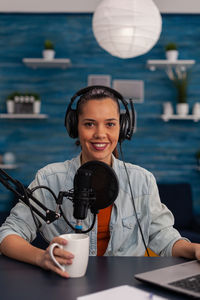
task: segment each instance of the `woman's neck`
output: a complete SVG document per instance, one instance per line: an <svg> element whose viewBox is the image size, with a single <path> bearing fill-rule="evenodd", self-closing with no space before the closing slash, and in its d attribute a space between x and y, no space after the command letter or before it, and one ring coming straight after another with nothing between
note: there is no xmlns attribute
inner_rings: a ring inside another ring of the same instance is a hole
<svg viewBox="0 0 200 300"><path fill-rule="evenodd" d="M82 165L88 162L90 160L85 159L82 154L82 152L80 158L81 165ZM111 163L107 163L103 161L101 161L107 164L112 167L113 163L113 159L111 155L110 162Z"/></svg>

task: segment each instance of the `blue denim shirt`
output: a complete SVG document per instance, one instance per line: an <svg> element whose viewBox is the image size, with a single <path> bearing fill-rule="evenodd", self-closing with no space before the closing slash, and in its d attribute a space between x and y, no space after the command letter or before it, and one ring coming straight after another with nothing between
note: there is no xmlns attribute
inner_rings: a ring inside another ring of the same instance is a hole
<svg viewBox="0 0 200 300"><path fill-rule="evenodd" d="M126 162L137 213L146 244L150 248L156 253L163 256L168 256L172 255L172 247L175 242L182 238L177 230L173 228L174 222L174 218L172 214L160 200L157 185L154 176L146 170L138 166ZM133 203L123 162L117 159L113 155L113 168L118 177L119 183L119 194L113 205L110 223L110 238L105 255L110 256L143 256L145 252L144 246L134 210ZM75 174L80 165L80 156L73 159L60 163L50 164L38 171L34 181L30 184L30 188L40 185L44 185L50 187L57 196L60 191L68 191L73 188L73 182ZM36 228L29 208L20 201L11 211L10 215L5 222L0 228L0 243L8 234L16 234L30 242L34 240L36 236ZM40 230L47 240L51 241L54 237L64 233L69 233L73 231L71 230L62 217L49 225L40 219L41 225ZM56 205L55 201L51 194L45 189L39 189L34 192L34 196L47 207L55 211ZM94 228L89 232L90 238L90 255L97 255L97 219ZM73 217L73 204L69 199L64 199L62 207L68 220L75 226L75 220ZM83 222L83 230L89 228L93 220L93 216L89 210L87 218Z"/></svg>

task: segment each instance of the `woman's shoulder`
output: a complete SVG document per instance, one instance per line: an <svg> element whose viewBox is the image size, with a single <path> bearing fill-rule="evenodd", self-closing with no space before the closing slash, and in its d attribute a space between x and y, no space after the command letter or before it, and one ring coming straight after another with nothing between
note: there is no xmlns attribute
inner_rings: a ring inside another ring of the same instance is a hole
<svg viewBox="0 0 200 300"><path fill-rule="evenodd" d="M78 155L77 157L61 162L59 162L51 163L38 170L37 175L43 176L47 177L53 175L66 174L70 172L77 172L75 171L79 168L80 162L80 158Z"/></svg>
<svg viewBox="0 0 200 300"><path fill-rule="evenodd" d="M122 171L124 170L125 172L125 167L131 176L131 174L134 175L139 175L147 177L151 177L154 175L151 172L143 167L140 166L129 162L124 162L118 159L116 159L116 164L119 170Z"/></svg>
<svg viewBox="0 0 200 300"><path fill-rule="evenodd" d="M116 171L120 184L121 188L125 190L127 189L127 179L129 178L131 184L133 188L134 197L135 196L149 194L152 187L156 185L156 181L154 176L151 172L144 168L140 166L136 165L132 163L124 163L123 161L117 160L116 165L117 163Z"/></svg>

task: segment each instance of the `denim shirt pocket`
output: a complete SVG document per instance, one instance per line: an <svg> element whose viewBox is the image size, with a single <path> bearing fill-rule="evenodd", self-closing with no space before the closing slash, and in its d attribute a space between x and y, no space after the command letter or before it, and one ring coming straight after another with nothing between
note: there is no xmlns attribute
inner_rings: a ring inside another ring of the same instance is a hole
<svg viewBox="0 0 200 300"><path fill-rule="evenodd" d="M132 229L131 230L136 226L134 225L138 225L137 223L137 219L135 215L133 215L122 219L123 228L124 227L128 229ZM140 218L140 213L137 212L137 216L139 220Z"/></svg>
<svg viewBox="0 0 200 300"><path fill-rule="evenodd" d="M133 252L134 254L134 250L137 245L138 237L138 223L135 214L121 219L121 225L118 229L117 236L115 239L113 244L114 250L115 255L132 255ZM139 220L141 215L139 212L137 215Z"/></svg>

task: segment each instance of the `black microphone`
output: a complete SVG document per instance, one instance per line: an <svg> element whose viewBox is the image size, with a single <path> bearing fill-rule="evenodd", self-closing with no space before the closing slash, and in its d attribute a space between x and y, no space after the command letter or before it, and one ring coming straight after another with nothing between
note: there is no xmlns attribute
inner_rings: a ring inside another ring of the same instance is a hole
<svg viewBox="0 0 200 300"><path fill-rule="evenodd" d="M93 189L91 187L92 171L87 169L78 169L75 176L74 197L73 202L74 210L73 214L74 218L79 220L83 220L87 217L88 211L89 206L90 206L92 201L95 200Z"/></svg>
<svg viewBox="0 0 200 300"><path fill-rule="evenodd" d="M99 210L107 207L113 203L117 197L119 190L119 185L117 176L112 168L106 164L100 161L89 161L81 166L77 171L74 178L73 206L74 208L73 215L76 220L76 224L75 228L74 228L76 232L88 232L92 229L95 223L96 215L99 211ZM88 230L82 231L82 221L87 217L88 211L88 207L93 215L93 220L92 224Z"/></svg>
<svg viewBox="0 0 200 300"><path fill-rule="evenodd" d="M119 190L119 185L117 176L114 170L108 165L100 161L89 161L81 166L77 171L74 178L74 200L73 198L74 206L74 218L82 220L87 217L87 213L88 207L93 214L97 214L99 210L107 207L113 203L117 197Z"/></svg>

